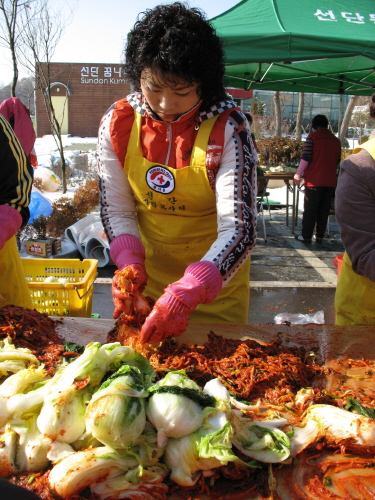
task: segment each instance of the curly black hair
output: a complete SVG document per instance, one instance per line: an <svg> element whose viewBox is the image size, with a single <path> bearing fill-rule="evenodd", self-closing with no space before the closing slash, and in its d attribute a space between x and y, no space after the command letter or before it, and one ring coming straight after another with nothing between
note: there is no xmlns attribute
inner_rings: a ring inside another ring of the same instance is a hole
<svg viewBox="0 0 375 500"><path fill-rule="evenodd" d="M128 35L125 50L125 62L124 67L127 78L136 90L140 90L140 81L142 72L147 68L158 73L158 77L168 85L176 85L183 81L189 84L198 84L197 93L206 106L228 98L223 85L224 68L224 54L222 42L202 11L197 8L188 8L184 3L177 2L167 5L159 5L140 14L133 28Z"/></svg>

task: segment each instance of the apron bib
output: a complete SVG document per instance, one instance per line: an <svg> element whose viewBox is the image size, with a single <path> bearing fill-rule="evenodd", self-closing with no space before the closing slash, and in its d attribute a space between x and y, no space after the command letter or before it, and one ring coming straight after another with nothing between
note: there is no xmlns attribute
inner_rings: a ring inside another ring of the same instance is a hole
<svg viewBox="0 0 375 500"><path fill-rule="evenodd" d="M336 318L335 323L338 325L375 325L375 283L367 278L358 274L353 271L351 262L346 252L345 252L340 273L337 284L335 299ZM372 138L353 151L353 155L362 149L366 149L371 156L375 159L375 139Z"/></svg>
<svg viewBox="0 0 375 500"><path fill-rule="evenodd" d="M209 137L213 126L218 116L202 122L194 144L191 156L191 165L180 169L172 169L167 166L153 163L143 158L140 140L141 122L142 116L135 112L135 117L129 141L124 167L136 201L139 229L146 253L146 269L148 276L148 283L144 293L157 299L162 295L167 285L179 280L189 264L200 261L217 238L217 222L216 197L209 184L206 167L206 151ZM249 258L211 304L199 305L190 317L192 322L221 322L247 323L249 298L250 262Z"/></svg>
<svg viewBox="0 0 375 500"><path fill-rule="evenodd" d="M336 319L335 323L338 325L375 325L375 283L366 277L359 275L353 271L351 262L346 252L345 252L340 273L337 284L335 299Z"/></svg>
<svg viewBox="0 0 375 500"><path fill-rule="evenodd" d="M21 307L32 309L32 303L30 294L26 279L25 280L23 265L19 254L15 237L14 236L8 240L0 251L0 307L7 305L15 305Z"/></svg>

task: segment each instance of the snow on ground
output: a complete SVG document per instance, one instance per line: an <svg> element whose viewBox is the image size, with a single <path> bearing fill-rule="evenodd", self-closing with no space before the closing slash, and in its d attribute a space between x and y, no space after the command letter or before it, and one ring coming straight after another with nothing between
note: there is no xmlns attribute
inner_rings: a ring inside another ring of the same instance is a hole
<svg viewBox="0 0 375 500"><path fill-rule="evenodd" d="M272 201L278 202L282 205L286 205L286 186L284 187L269 189L266 190L269 192L269 200ZM303 192L300 192L299 197L298 209L303 212L303 204L304 196ZM289 193L289 204L291 204L292 203L293 195L291 191Z"/></svg>
<svg viewBox="0 0 375 500"><path fill-rule="evenodd" d="M43 154L55 152L58 150L54 137L51 135L47 135L36 139L35 146L36 152L39 154ZM97 141L97 137L92 137L86 138L67 135L62 135L62 141L64 148L78 143L83 144L94 144L96 148Z"/></svg>
<svg viewBox="0 0 375 500"><path fill-rule="evenodd" d="M43 167L50 168L52 159L59 156L58 149L55 139L52 135L46 135L40 138L37 138L34 146L37 158L38 158L38 166ZM93 146L87 149L91 150L87 154L95 154L97 143L97 137L90 137L86 138L67 135L63 135L62 138L63 147L65 148L69 147L69 151L65 151L64 155L67 161L75 154L79 154L81 150L72 150L70 146L86 144ZM75 187L69 186L66 193L63 195L61 188L54 192L43 191L43 195L50 201L53 202L62 197L73 197L77 186ZM37 178L37 171L36 171L35 174Z"/></svg>
<svg viewBox="0 0 375 500"><path fill-rule="evenodd" d="M58 152L58 148L54 138L52 135L47 135L36 139L35 145L34 145L38 159L39 164L41 165L50 166L50 156L54 155ZM97 137L81 138L83 137L73 137L69 135L63 135L62 138L63 148L77 144L93 144L93 149L96 149Z"/></svg>

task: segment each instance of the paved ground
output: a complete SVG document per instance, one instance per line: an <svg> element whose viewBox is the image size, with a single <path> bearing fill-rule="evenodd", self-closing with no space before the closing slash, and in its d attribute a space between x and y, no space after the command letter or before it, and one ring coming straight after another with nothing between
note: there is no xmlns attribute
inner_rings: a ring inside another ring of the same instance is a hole
<svg viewBox="0 0 375 500"><path fill-rule="evenodd" d="M309 245L296 241L291 231L291 217L289 217L289 228L286 224L285 209L271 210L271 220L268 211L265 215L267 242L264 241L262 223L260 219L257 245L252 255L250 283L251 287L249 323L262 323L273 322L276 315L282 313L290 313L313 314L318 311L324 310L325 323L334 323L334 297L337 278L337 270L334 264L334 258L344 252L340 238L338 228L334 215L330 215L329 236L320 244L313 242ZM108 266L104 268L99 268L98 277L94 286L93 299L93 313L99 313L101 318L111 318L113 308L110 287L110 280L115 270L115 266ZM300 211L295 230L295 234L300 234L302 215Z"/></svg>

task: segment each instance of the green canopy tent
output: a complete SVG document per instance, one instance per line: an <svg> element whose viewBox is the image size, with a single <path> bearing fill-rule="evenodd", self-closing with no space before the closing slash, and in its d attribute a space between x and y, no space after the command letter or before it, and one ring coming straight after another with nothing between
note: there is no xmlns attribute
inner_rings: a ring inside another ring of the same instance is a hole
<svg viewBox="0 0 375 500"><path fill-rule="evenodd" d="M226 85L247 90L254 89L263 90L361 95L370 95L375 92L375 0L276 0L243 0L235 6L211 20L219 35L224 39L226 58Z"/></svg>

